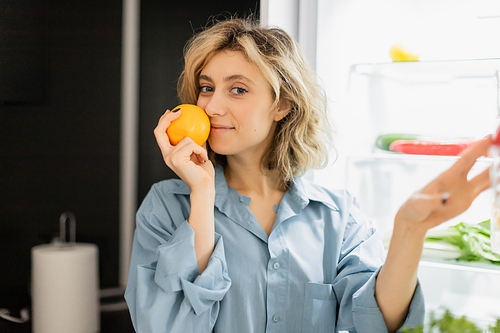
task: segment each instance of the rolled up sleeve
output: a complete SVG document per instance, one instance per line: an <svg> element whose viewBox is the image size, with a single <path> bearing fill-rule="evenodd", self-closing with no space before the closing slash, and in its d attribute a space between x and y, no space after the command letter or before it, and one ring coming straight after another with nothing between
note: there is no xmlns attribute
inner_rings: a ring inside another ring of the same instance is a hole
<svg viewBox="0 0 500 333"><path fill-rule="evenodd" d="M186 220L179 228L172 239L166 245L159 247L158 252L159 256L158 263L155 275L155 283L167 293L177 292L182 290L187 301L193 309L195 314L199 315L208 310L213 306L214 302L222 300L230 285L230 280L227 271L227 266L224 254L224 247L222 237L216 233L215 238L215 247L207 266L201 275L199 274L194 247L194 231ZM185 260L177 260L181 257L187 258Z"/></svg>
<svg viewBox="0 0 500 333"><path fill-rule="evenodd" d="M375 298L375 291L376 279L385 259L385 251L379 234L372 225L359 211L355 204L351 209L352 214L349 218L344 236L342 253L338 267L338 274L333 284L335 292L339 301L339 311L337 329L361 333L388 332L381 312ZM409 311L404 326L412 328L423 324L425 311L423 292L418 282L410 304Z"/></svg>
<svg viewBox="0 0 500 333"><path fill-rule="evenodd" d="M223 240L219 234L215 234L215 246L207 267L201 275L199 274L194 246L194 231L186 219L182 222L171 221L172 215L167 213L168 207L155 205L150 202L156 199L152 193L153 198L146 198L138 212L137 225L135 233L129 279L125 296L136 332L183 332L210 332L215 324L219 311L221 301L232 283L227 272Z"/></svg>
<svg viewBox="0 0 500 333"><path fill-rule="evenodd" d="M375 292L376 278L381 268L381 266L368 280L353 296L353 307L352 309L354 325L358 332L388 332L381 312L377 304L375 297ZM417 280L417 285L409 307L409 311L407 317L403 326L410 328L414 328L423 324L425 313L424 298L422 288Z"/></svg>

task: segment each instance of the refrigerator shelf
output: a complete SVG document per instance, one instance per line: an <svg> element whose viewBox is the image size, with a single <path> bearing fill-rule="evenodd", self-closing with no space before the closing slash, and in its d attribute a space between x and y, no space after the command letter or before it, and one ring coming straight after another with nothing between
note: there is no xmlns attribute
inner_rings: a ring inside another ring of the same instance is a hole
<svg viewBox="0 0 500 333"><path fill-rule="evenodd" d="M393 80L404 84L419 83L449 83L457 79L492 78L498 78L498 73L500 69L500 58L489 58L487 59L444 60L436 61L411 61L405 62L373 63L355 64L351 66L350 72L351 76L356 75L362 75L380 79Z"/></svg>
<svg viewBox="0 0 500 333"><path fill-rule="evenodd" d="M420 262L420 267L432 267L458 271L471 272L481 274L488 274L499 275L500 279L500 265L496 265L491 263L483 262L471 262L459 261L442 258L433 257L429 257L423 256Z"/></svg>
<svg viewBox="0 0 500 333"><path fill-rule="evenodd" d="M450 310L455 316L465 316L470 320L482 327L492 324L500 317L500 266L484 263L450 262L449 260L432 258L422 258L419 267L418 278L424 292L427 316L433 311L439 313L446 309Z"/></svg>
<svg viewBox="0 0 500 333"><path fill-rule="evenodd" d="M452 156L437 156L409 155L393 153L370 153L349 156L346 158L345 187L357 200L360 207L367 216L374 221L383 236L391 232L393 225L393 220L400 206L407 200L409 196L429 182L452 165L459 158ZM462 222L473 224L488 220L492 215L492 190L488 189L479 195L467 211L443 224L442 228ZM470 172L469 177L477 175L492 164L492 158L484 157L478 159Z"/></svg>

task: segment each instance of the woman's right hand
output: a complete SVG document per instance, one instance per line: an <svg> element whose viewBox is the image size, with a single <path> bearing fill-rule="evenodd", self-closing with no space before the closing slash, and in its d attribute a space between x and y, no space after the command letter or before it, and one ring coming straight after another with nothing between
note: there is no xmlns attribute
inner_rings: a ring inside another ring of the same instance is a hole
<svg viewBox="0 0 500 333"><path fill-rule="evenodd" d="M178 175L187 185L192 191L200 189L214 188L214 168L212 162L209 160L206 148L206 143L200 146L194 142L191 138L187 137L176 145L172 145L166 132L172 121L176 120L180 115L181 111L175 112L167 110L159 120L158 124L154 131L154 135L162 153L164 160L168 167Z"/></svg>

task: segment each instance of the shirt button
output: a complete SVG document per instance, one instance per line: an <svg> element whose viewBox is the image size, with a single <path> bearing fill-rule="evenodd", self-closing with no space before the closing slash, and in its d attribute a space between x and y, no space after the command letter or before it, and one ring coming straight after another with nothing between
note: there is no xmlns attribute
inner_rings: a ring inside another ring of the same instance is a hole
<svg viewBox="0 0 500 333"><path fill-rule="evenodd" d="M272 318L272 319L276 324L280 319L280 317L278 315L274 315Z"/></svg>
<svg viewBox="0 0 500 333"><path fill-rule="evenodd" d="M280 265L277 261L273 266L275 270L278 270L280 267ZM278 318L279 320L279 317Z"/></svg>

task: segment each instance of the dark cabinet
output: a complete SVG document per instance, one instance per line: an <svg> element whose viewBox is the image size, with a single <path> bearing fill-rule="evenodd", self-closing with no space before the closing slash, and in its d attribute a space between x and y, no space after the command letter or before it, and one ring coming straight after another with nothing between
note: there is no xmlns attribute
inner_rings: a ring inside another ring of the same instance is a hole
<svg viewBox="0 0 500 333"><path fill-rule="evenodd" d="M77 241L97 244L100 252L100 283L101 289L118 286L119 236L120 111L122 15L122 1L81 0L77 1L47 0L29 1L0 1L0 18L15 14L17 19L0 23L0 52L6 49L5 36L15 40L16 29L23 29L26 40L32 42L41 58L34 58L33 66L40 69L32 76L23 76L24 81L36 80L24 94L22 84L11 97L1 97L0 110L0 254L0 308L10 309L13 314L30 305L30 251L33 246L51 241L58 233L60 214L68 210L75 212L77 226ZM174 176L164 164L153 135L153 130L161 114L177 103L176 80L181 71L183 46L193 33L209 23L212 16L259 14L258 0L232 1L141 1L139 147L139 203L154 182ZM130 320L126 311L123 315L103 315L103 331L111 332L115 326L122 332L128 331L122 326L112 324L113 320ZM8 323L0 318L0 331L30 331L25 325ZM18 24L23 19L36 19L32 24ZM6 63L0 57L0 67ZM25 75L26 71L19 71L17 75Z"/></svg>

